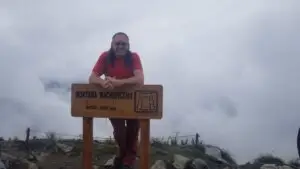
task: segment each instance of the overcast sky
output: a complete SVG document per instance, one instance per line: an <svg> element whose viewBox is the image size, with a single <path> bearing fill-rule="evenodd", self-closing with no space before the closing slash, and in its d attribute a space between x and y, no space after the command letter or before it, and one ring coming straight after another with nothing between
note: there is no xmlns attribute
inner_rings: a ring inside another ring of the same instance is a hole
<svg viewBox="0 0 300 169"><path fill-rule="evenodd" d="M81 133L81 120L71 117L70 112L69 96L64 87L45 90L45 85L50 81L55 81L61 84L68 84L77 81L85 82L100 53L109 48L112 34L119 31L125 31L130 37L132 50L140 53L144 69L147 83L164 85L164 118L160 121L152 121L152 136L172 135L178 131L181 135L199 133L204 142L217 145L230 151L239 162L247 162L262 153L273 153L286 159L296 157L296 136L300 121L300 74L300 46L300 1L292 0L237 0L217 1L185 0L144 1L132 0L115 2L98 0L84 1L59 0L45 1L22 0L10 1L0 1L0 76L1 80L0 91L0 134L6 136L17 135L23 137L26 126L39 131L53 131L77 135ZM95 136L109 136L112 131L109 121L97 118L95 126Z"/></svg>

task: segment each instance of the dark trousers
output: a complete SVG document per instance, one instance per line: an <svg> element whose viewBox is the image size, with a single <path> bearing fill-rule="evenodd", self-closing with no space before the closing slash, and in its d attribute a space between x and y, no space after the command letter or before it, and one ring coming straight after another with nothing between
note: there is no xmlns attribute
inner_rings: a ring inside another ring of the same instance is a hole
<svg viewBox="0 0 300 169"><path fill-rule="evenodd" d="M133 165L135 162L137 151L138 137L140 125L139 126L139 121L134 119L110 119L111 123L113 127L113 131L114 137L119 147L119 153L118 157L120 157L121 158L124 165Z"/></svg>

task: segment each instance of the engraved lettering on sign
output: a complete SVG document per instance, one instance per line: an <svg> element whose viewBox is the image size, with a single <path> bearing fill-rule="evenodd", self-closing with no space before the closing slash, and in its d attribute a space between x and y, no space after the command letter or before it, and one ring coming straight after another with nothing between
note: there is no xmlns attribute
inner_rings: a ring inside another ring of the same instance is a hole
<svg viewBox="0 0 300 169"><path fill-rule="evenodd" d="M108 99L119 100L123 99L128 100L132 100L133 98L133 93L131 92L106 92L88 91L76 91L75 96L77 98L91 98Z"/></svg>
<svg viewBox="0 0 300 169"><path fill-rule="evenodd" d="M123 99L132 100L133 96L133 93L127 92L99 92L99 98L112 99L116 99L118 100Z"/></svg>
<svg viewBox="0 0 300 169"><path fill-rule="evenodd" d="M112 111L116 111L116 107L110 107L109 109Z"/></svg>
<svg viewBox="0 0 300 169"><path fill-rule="evenodd" d="M77 98L97 98L97 92L95 91L76 91L75 96Z"/></svg>
<svg viewBox="0 0 300 169"><path fill-rule="evenodd" d="M108 110L109 107L107 106L100 106L99 109L102 110Z"/></svg>
<svg viewBox="0 0 300 169"><path fill-rule="evenodd" d="M86 101L86 109L89 110L96 110L97 108L97 106L96 105L92 105L88 103L90 102Z"/></svg>
<svg viewBox="0 0 300 169"><path fill-rule="evenodd" d="M115 111L118 109L116 107L108 106L99 106L90 104L87 100L86 102L86 106L84 107L88 110L106 110Z"/></svg>
<svg viewBox="0 0 300 169"><path fill-rule="evenodd" d="M158 93L155 91L136 91L135 94L134 103L135 101L135 112L140 113L156 113L158 110Z"/></svg>
<svg viewBox="0 0 300 169"><path fill-rule="evenodd" d="M87 104L86 109L90 110L94 110L97 109L97 106L92 105L88 105Z"/></svg>

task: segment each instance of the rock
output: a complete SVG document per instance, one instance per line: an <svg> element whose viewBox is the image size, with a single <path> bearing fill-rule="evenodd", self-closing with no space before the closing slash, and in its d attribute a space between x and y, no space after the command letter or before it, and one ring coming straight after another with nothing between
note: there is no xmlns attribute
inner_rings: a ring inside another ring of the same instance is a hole
<svg viewBox="0 0 300 169"><path fill-rule="evenodd" d="M293 169L289 166L283 165L285 166L280 166L277 168L282 169Z"/></svg>
<svg viewBox="0 0 300 169"><path fill-rule="evenodd" d="M114 160L116 157L117 156L114 156L108 160L107 161L104 165L105 168L109 168L109 167L113 166Z"/></svg>
<svg viewBox="0 0 300 169"><path fill-rule="evenodd" d="M265 164L261 166L260 169L277 169L277 166L274 164Z"/></svg>
<svg viewBox="0 0 300 169"><path fill-rule="evenodd" d="M203 159L198 158L193 160L192 159L192 163L195 167L195 169L209 169L208 165L207 164Z"/></svg>
<svg viewBox="0 0 300 169"><path fill-rule="evenodd" d="M191 160L190 160L185 164L184 169L207 169L209 168L205 161L199 158Z"/></svg>
<svg viewBox="0 0 300 169"><path fill-rule="evenodd" d="M32 162L32 161L37 162L41 162L46 159L47 156L49 156L49 153L41 152L36 152L35 151L31 152L31 153L27 159L28 160Z"/></svg>
<svg viewBox="0 0 300 169"><path fill-rule="evenodd" d="M28 163L28 169L38 169L38 166L34 163Z"/></svg>
<svg viewBox="0 0 300 169"><path fill-rule="evenodd" d="M184 168L186 164L190 159L181 155L175 154L173 158L174 162L173 161L173 166L177 169L184 169Z"/></svg>
<svg viewBox="0 0 300 169"><path fill-rule="evenodd" d="M6 169L6 168L3 162L0 160L0 169Z"/></svg>
<svg viewBox="0 0 300 169"><path fill-rule="evenodd" d="M49 155L49 153L41 152L40 154L36 156L37 160L40 162L44 161Z"/></svg>
<svg viewBox="0 0 300 169"><path fill-rule="evenodd" d="M93 169L99 169L100 167L95 165L94 164Z"/></svg>
<svg viewBox="0 0 300 169"><path fill-rule="evenodd" d="M151 167L151 169L166 169L166 165L164 161L162 160L159 160L155 161L155 162Z"/></svg>
<svg viewBox="0 0 300 169"><path fill-rule="evenodd" d="M56 146L65 153L67 153L71 152L74 148L74 146L70 146L65 144L60 143L56 143Z"/></svg>
<svg viewBox="0 0 300 169"><path fill-rule="evenodd" d="M228 162L222 158L222 154L220 148L219 148L215 146L209 145L205 145L205 154L206 154L213 157L219 161L220 162L225 163L223 164L228 164Z"/></svg>
<svg viewBox="0 0 300 169"><path fill-rule="evenodd" d="M8 166L14 166L13 168L18 168L16 167L15 166L27 166L24 168L29 169L38 169L38 166L34 163L31 162L26 159L20 159L14 156L7 153L2 152L1 155L2 160L6 161Z"/></svg>
<svg viewBox="0 0 300 169"><path fill-rule="evenodd" d="M289 166L285 166L287 165L282 166L278 166L275 164L265 164L261 166L260 169L293 169Z"/></svg>

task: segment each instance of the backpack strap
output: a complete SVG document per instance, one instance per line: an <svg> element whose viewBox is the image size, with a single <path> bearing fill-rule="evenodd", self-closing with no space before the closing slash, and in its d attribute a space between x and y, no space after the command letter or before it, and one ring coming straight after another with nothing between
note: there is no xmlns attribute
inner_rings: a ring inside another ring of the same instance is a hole
<svg viewBox="0 0 300 169"><path fill-rule="evenodd" d="M108 66L110 63L110 57L108 52L106 56L105 55L104 66L103 73L106 77L107 76Z"/></svg>
<svg viewBox="0 0 300 169"><path fill-rule="evenodd" d="M132 76L134 71L133 62L133 52L132 54L131 50L129 54L125 56L124 61L125 66L129 67L131 72L132 72Z"/></svg>

